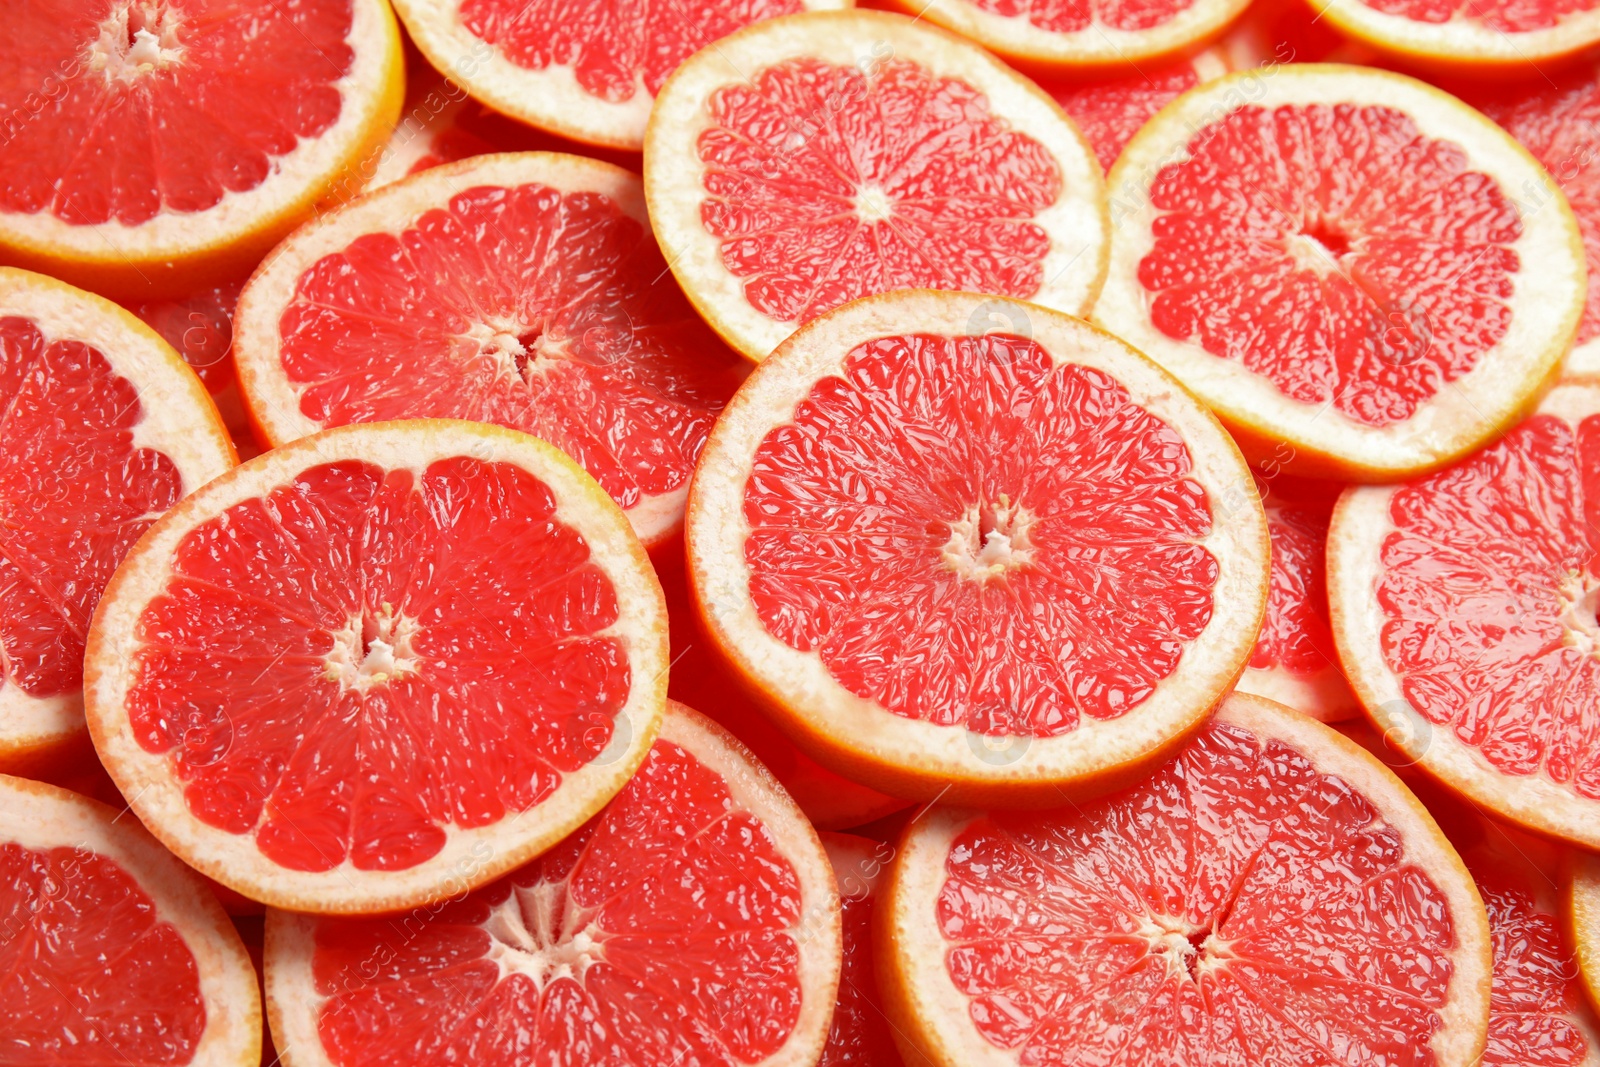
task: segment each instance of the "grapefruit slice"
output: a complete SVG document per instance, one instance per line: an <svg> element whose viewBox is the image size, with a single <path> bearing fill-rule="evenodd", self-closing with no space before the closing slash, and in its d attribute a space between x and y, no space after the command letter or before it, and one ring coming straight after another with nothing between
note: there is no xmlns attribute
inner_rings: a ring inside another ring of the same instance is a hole
<svg viewBox="0 0 1600 1067"><path fill-rule="evenodd" d="M261 1006L254 969L236 931L203 884L130 819L119 819L117 810L58 788L0 775L0 994L7 1008L0 1030L0 1062L21 1067L120 1064L209 1067L256 1067L261 1057Z"/></svg>
<svg viewBox="0 0 1600 1067"><path fill-rule="evenodd" d="M961 39L894 14L856 11L791 16L751 27L697 54L662 88L645 141L645 179L651 217L671 267L707 321L745 355L759 361L800 325L852 299L896 289L927 288L1000 293L1077 314L1086 311L1100 285L1108 241L1103 182L1092 152L1059 107L1032 82Z"/></svg>
<svg viewBox="0 0 1600 1067"><path fill-rule="evenodd" d="M838 993L827 1040L817 1067L886 1067L897 1062L897 1054L878 996L872 940L872 923L881 881L895 850L884 842L852 834L822 833L821 839L834 873L841 904L842 956Z"/></svg>
<svg viewBox="0 0 1600 1067"><path fill-rule="evenodd" d="M1346 675L1374 725L1423 770L1497 816L1590 847L1600 847L1600 739L1594 727L1595 694L1600 693L1600 624L1595 620L1600 584L1593 526L1600 498L1600 384L1555 387L1530 418L1495 444L1448 469L1400 486L1364 487L1346 492L1335 511L1328 544L1329 592L1334 637Z"/></svg>
<svg viewBox="0 0 1600 1067"><path fill-rule="evenodd" d="M404 89L397 27L384 0L308 0L288 6L272 0L240 0L222 7L199 0L20 0L8 6L7 30L0 43L0 258L115 295L145 298L191 293L218 276L243 273L311 210L344 173L384 142L394 124Z"/></svg>
<svg viewBox="0 0 1600 1067"><path fill-rule="evenodd" d="M800 747L834 771L894 795L1011 804L1060 802L1060 796L1103 791L1149 770L1196 728L1245 666L1267 601L1269 550L1265 521L1253 492L1226 509L1217 503L1252 477L1226 433L1179 385L1121 342L1083 322L1044 308L972 294L916 291L863 299L813 321L777 350L742 386L713 431L696 474L686 527L690 579L706 629L731 664ZM994 321L1004 332L975 332Z"/></svg>
<svg viewBox="0 0 1600 1067"><path fill-rule="evenodd" d="M1600 4L1592 0L1310 0L1333 27L1393 56L1430 66L1474 70L1539 70L1540 65L1571 56L1600 41Z"/></svg>
<svg viewBox="0 0 1600 1067"><path fill-rule="evenodd" d="M662 596L642 548L609 498L561 452L528 435L474 423L425 420L335 429L269 452L205 486L163 517L124 560L96 614L85 661L86 708L96 749L131 806L159 838L196 869L250 898L278 906L337 913L388 910L433 901L494 879L569 834L620 789L648 750L665 700L667 635Z"/></svg>
<svg viewBox="0 0 1600 1067"><path fill-rule="evenodd" d="M1542 167L1498 127L1453 97L1404 76L1364 68L1297 64L1278 67L1271 78L1239 73L1197 88L1163 111L1126 148L1108 181L1119 197L1110 271L1093 316L1186 382L1224 420L1253 461L1357 481L1390 480L1438 467L1490 440L1531 406L1574 338L1585 294L1583 248L1575 219ZM1522 210L1519 199L1546 193L1543 210Z"/></svg>
<svg viewBox="0 0 1600 1067"><path fill-rule="evenodd" d="M530 865L471 895L385 919L352 919L269 912L266 941L267 1000L273 1035L286 1067L348 1067L413 1062L691 1064L709 1066L809 1067L822 1049L838 980L840 951L839 904L825 852L793 802L733 738L698 714L674 703L639 774L591 822Z"/></svg>
<svg viewBox="0 0 1600 1067"><path fill-rule="evenodd" d="M901 1048L939 1065L1095 1062L1206 1065L1254 1063L1474 1067L1484 1046L1490 1007L1491 936L1473 879L1425 809L1375 758L1327 727L1261 698L1236 694L1186 748L1142 784L1088 805L1034 813L975 814L937 807L912 824L889 875L879 911L880 987Z"/></svg>
<svg viewBox="0 0 1600 1067"><path fill-rule="evenodd" d="M715 416L742 376L745 365L700 322L672 279L652 238L638 177L610 164L555 153L517 153L476 157L412 176L319 219L288 238L250 281L240 299L234 352L246 402L266 441L276 446L333 425L435 416L489 422L536 434L576 458L626 511L640 537L653 545L679 530L692 467Z"/></svg>
<svg viewBox="0 0 1600 1067"><path fill-rule="evenodd" d="M1579 977L1591 1009L1600 1011L1600 858L1590 853L1577 853L1572 856L1568 883L1566 887L1565 912L1579 970Z"/></svg>
<svg viewBox="0 0 1600 1067"><path fill-rule="evenodd" d="M561 0L399 0L394 5L414 41L436 68L460 83L476 98L511 117L577 141L637 151L641 148L653 101L670 74L691 54L758 20L809 10L848 7L851 0L656 0L602 0L576 5Z"/></svg>
<svg viewBox="0 0 1600 1067"><path fill-rule="evenodd" d="M200 383L162 339L122 308L51 278L0 267L0 578L0 769L36 769L78 744L87 752L81 687L85 641L95 604L126 551L162 511L236 462L228 436Z"/></svg>
<svg viewBox="0 0 1600 1067"><path fill-rule="evenodd" d="M1044 87L1082 131L1103 168L1109 170L1128 141L1157 112L1188 89L1226 74L1228 68L1220 52L1214 49L1149 70L1098 79L1058 79L1041 82Z"/></svg>
<svg viewBox="0 0 1600 1067"><path fill-rule="evenodd" d="M240 395L233 356L233 318L245 278L241 277L210 286L181 298L166 298L133 303L128 307L143 321L158 332L200 378L209 393L239 454L248 459L261 452Z"/></svg>

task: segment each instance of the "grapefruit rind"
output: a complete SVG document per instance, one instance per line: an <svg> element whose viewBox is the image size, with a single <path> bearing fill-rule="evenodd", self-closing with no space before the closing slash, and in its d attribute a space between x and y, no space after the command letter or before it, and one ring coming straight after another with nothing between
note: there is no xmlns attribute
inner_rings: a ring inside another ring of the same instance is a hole
<svg viewBox="0 0 1600 1067"><path fill-rule="evenodd" d="M1600 1013L1600 857L1590 853L1574 853L1571 857L1564 901L1568 932L1580 973L1579 978L1591 1008Z"/></svg>
<svg viewBox="0 0 1600 1067"><path fill-rule="evenodd" d="M148 530L124 560L106 592L92 622L85 667L85 704L91 737L108 772L140 818L164 844L197 870L251 899L278 907L329 913L381 912L433 901L493 880L548 848L579 826L624 786L650 749L665 705L668 667L665 601L646 554L617 505L570 458L536 437L490 425L452 420L416 420L337 427L265 453L187 497ZM615 735L627 739L621 753L567 774L553 793L536 807L476 829L445 825L446 843L435 856L406 870L360 870L348 859L324 873L295 872L264 859L248 835L237 835L205 824L192 814L165 755L147 752L133 736L126 703L138 663L138 623L145 606L168 585L173 551L192 529L242 501L260 497L315 465L357 459L420 474L435 460L461 455L522 466L544 481L557 503L554 519L580 532L616 594L619 621L599 633L622 640L627 649L631 685L626 702L616 715Z"/></svg>
<svg viewBox="0 0 1600 1067"><path fill-rule="evenodd" d="M405 88L404 64L396 18L384 0L351 0L350 44L354 59L348 75L333 84L342 101L338 119L320 137L302 142L286 156L275 159L267 179L247 192L228 192L217 206L202 212L182 213L166 211L135 227L113 221L91 226L71 224L45 211L30 215L0 212L0 260L43 272L107 295L143 298L183 295L248 271L276 242L311 214L318 204L383 149L399 115Z"/></svg>
<svg viewBox="0 0 1600 1067"><path fill-rule="evenodd" d="M1345 674L1367 717L1384 740L1438 781L1488 812L1538 833L1550 835L1591 848L1600 848L1600 803L1584 800L1541 774L1511 777L1496 771L1478 751L1460 742L1450 725L1431 725L1406 699L1399 676L1389 666L1379 644L1384 619L1375 592L1381 573L1381 548L1392 525L1389 508L1399 486L1365 486L1346 490L1337 504L1328 537L1328 581L1331 627ZM1559 384L1539 403L1538 412L1557 415L1572 423L1600 411L1600 382Z"/></svg>
<svg viewBox="0 0 1600 1067"><path fill-rule="evenodd" d="M1107 280L1093 308L1093 319L1163 365L1207 403L1236 436L1248 457L1309 474L1366 482L1396 480L1439 468L1471 451L1525 414L1557 371L1577 332L1586 294L1584 251L1576 219L1554 180L1528 152L1485 116L1444 92L1409 77L1384 71L1331 64L1280 65L1269 78L1246 70L1194 88L1157 114L1126 147L1108 177L1114 226ZM1512 323L1498 345L1480 355L1474 368L1421 404L1409 419L1379 428L1365 426L1328 405L1301 404L1235 360L1212 355L1195 342L1173 340L1154 326L1149 311L1150 297L1138 279L1139 263L1153 247L1152 224L1157 215L1149 189L1162 168L1188 158L1187 146L1194 135L1242 106L1366 103L1401 110L1410 116L1423 136L1451 141L1465 150L1471 169L1488 175L1521 206L1522 235L1513 246L1520 261ZM1536 197L1537 211L1522 199Z"/></svg>
<svg viewBox="0 0 1600 1067"><path fill-rule="evenodd" d="M1217 710L1217 721L1238 726L1260 737L1282 741L1304 754L1320 773L1335 775L1369 799L1387 824L1403 836L1414 863L1430 875L1449 900L1459 946L1448 1004L1440 1012L1443 1024L1432 1042L1437 1067L1476 1066L1485 1042L1492 969L1490 934L1484 908L1471 876L1426 809L1381 762L1334 730L1276 703L1252 696L1234 695ZM903 1055L910 1064L920 1056L940 1067L1016 1067L1017 1053L989 1044L969 1021L969 1002L950 979L935 916L951 844L976 814L937 806L909 826L881 894L876 916L880 994Z"/></svg>
<svg viewBox="0 0 1600 1067"><path fill-rule="evenodd" d="M887 58L914 62L938 77L961 79L986 95L993 114L1044 145L1061 170L1062 193L1057 202L1031 219L1051 237L1051 249L1042 262L1044 283L1031 302L1074 314L1085 314L1101 287L1110 241L1100 166L1086 140L1056 102L1033 82L956 35L894 14L858 10L785 16L753 25L708 47L681 65L660 91L645 140L645 188L653 224L670 267L703 317L729 344L752 360L761 361L799 325L770 318L746 301L741 278L723 266L720 240L705 228L700 215L705 167L697 155L700 136L712 124L708 101L723 86L749 83L762 69L791 59L806 58L869 70Z"/></svg>
<svg viewBox="0 0 1600 1067"><path fill-rule="evenodd" d="M1536 30L1509 32L1487 26L1471 18L1454 17L1444 22L1432 23L1379 11L1358 0L1310 0L1337 30L1387 53L1430 66L1448 68L1532 68L1540 62L1566 57L1600 41L1600 8L1577 12L1562 18L1556 25Z"/></svg>
<svg viewBox="0 0 1600 1067"><path fill-rule="evenodd" d="M778 851L793 864L801 887L800 925L791 934L799 949L800 986L807 994L790 1038L777 1055L762 1061L761 1067L808 1067L816 1062L826 1040L839 978L841 938L839 895L826 851L804 814L762 764L731 734L702 714L674 701L667 704L658 736L683 748L726 781L733 805L756 816L778 844ZM267 911L264 962L267 1014L274 1043L286 1067L335 1067L318 1038L318 1000L311 966L316 917L274 909Z"/></svg>
<svg viewBox="0 0 1600 1067"><path fill-rule="evenodd" d="M1266 607L1269 539L1257 494L1233 492L1236 486L1253 486L1251 473L1221 425L1169 375L1112 336L1081 320L1041 307L985 295L922 290L871 296L827 313L801 328L747 379L712 430L691 487L686 533L690 578L704 627L743 682L803 751L836 772L896 796L998 805L1038 805L1115 788L1170 753L1201 725L1247 663ZM1241 506L1215 510L1213 531L1201 542L1219 562L1212 620L1149 699L1116 720L1085 720L1068 735L1015 738L1016 759L995 764L979 758L969 730L901 717L841 686L816 652L800 652L766 631L749 592L751 573L742 548L751 531L744 513L744 488L757 450L768 431L786 422L819 378L839 373L848 352L869 339L913 332L959 335L998 316L1020 325L1060 363L1079 363L1115 376L1136 403L1181 433L1194 459L1190 474L1212 501L1241 499Z"/></svg>
<svg viewBox="0 0 1600 1067"><path fill-rule="evenodd" d="M189 1063L206 1067L257 1067L261 1059L262 1013L256 971L235 928L206 885L145 832L134 819L121 819L115 808L51 785L0 775L0 840L33 850L68 848L91 852L115 862L149 895L157 921L171 924L193 956L200 992L206 1004L205 1027Z"/></svg>
<svg viewBox="0 0 1600 1067"><path fill-rule="evenodd" d="M74 339L90 345L103 355L117 375L131 382L140 393L142 413L133 435L133 447L158 449L174 463L186 492L207 482L237 464L237 454L204 386L180 356L155 331L122 307L51 277L0 266L0 318L14 315L33 320L47 340ZM15 684L0 685L0 768L22 769L85 736L82 691L34 697Z"/></svg>

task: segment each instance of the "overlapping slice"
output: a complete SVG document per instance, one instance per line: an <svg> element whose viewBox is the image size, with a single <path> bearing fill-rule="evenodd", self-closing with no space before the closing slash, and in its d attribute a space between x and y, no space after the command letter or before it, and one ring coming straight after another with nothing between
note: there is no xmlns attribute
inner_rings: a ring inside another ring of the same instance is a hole
<svg viewBox="0 0 1600 1067"><path fill-rule="evenodd" d="M1600 1011L1600 859L1592 854L1578 854L1573 857L1565 894L1565 913L1583 988L1587 994L1591 1008Z"/></svg>
<svg viewBox="0 0 1600 1067"><path fill-rule="evenodd" d="M49 278L13 269L0 269L0 768L35 768L84 738L81 685L85 641L95 604L124 554L155 518L186 494L234 465L235 457L226 432L201 383L162 339L122 308Z"/></svg>
<svg viewBox="0 0 1600 1067"><path fill-rule="evenodd" d="M123 563L96 613L85 668L86 708L96 749L135 811L168 846L203 873L258 901L307 910L353 912L386 910L433 901L494 879L570 833L621 788L649 748L665 700L667 635L662 595L641 547L610 498L563 454L528 435L480 424L425 420L335 429L266 453L193 493L155 525Z"/></svg>
<svg viewBox="0 0 1600 1067"><path fill-rule="evenodd" d="M1194 730L1244 667L1265 609L1269 564L1266 526L1247 469L1226 434L1176 383L1118 340L1066 315L994 297L921 291L867 298L823 316L798 332L745 382L712 432L693 487L686 529L691 583L709 634L800 746L830 769L896 795L1028 804L1108 788L1144 771Z"/></svg>
<svg viewBox="0 0 1600 1067"><path fill-rule="evenodd" d="M1089 804L1043 812L977 814L937 808L911 825L879 906L882 993L906 1057L965 1067L1027 1063L1112 1062L1189 1065L1302 1064L1471 1067L1484 1048L1491 1006L1491 933L1471 876L1425 809L1378 761L1332 730L1273 702L1236 694L1184 750L1139 785Z"/></svg>
<svg viewBox="0 0 1600 1067"><path fill-rule="evenodd" d="M1082 131L1103 168L1109 170L1125 145L1155 113L1186 91L1226 73L1227 67L1220 51L1215 49L1143 71L1096 78L1057 79L1040 82Z"/></svg>
<svg viewBox="0 0 1600 1067"><path fill-rule="evenodd" d="M803 323L852 299L896 289L928 288L998 293L1081 315L1100 287L1108 240L1103 181L1091 150L1054 102L1032 82L961 39L899 15L854 11L799 15L754 26L697 54L662 88L645 145L645 178L651 218L673 271L708 322L746 356L759 360Z"/></svg>
<svg viewBox="0 0 1600 1067"><path fill-rule="evenodd" d="M241 277L210 285L181 297L133 302L128 308L160 335L201 379L240 454L246 459L260 453L260 444L256 440L240 394L233 355L233 319L245 278Z"/></svg>
<svg viewBox="0 0 1600 1067"><path fill-rule="evenodd" d="M1320 10L1321 16L1340 30L1400 58L1430 65L1461 69L1490 70L1491 76L1509 69L1537 71L1600 42L1600 6L1593 0L1311 0Z"/></svg>
<svg viewBox="0 0 1600 1067"><path fill-rule="evenodd" d="M15 1067L88 1067L109 1063L177 1067L256 1067L261 1057L261 1008L255 970L229 920L200 879L171 856L130 818L119 819L116 809L51 786L0 775L0 995L6 1008L0 1027L0 1061Z"/></svg>
<svg viewBox="0 0 1600 1067"><path fill-rule="evenodd" d="M1556 368L1577 331L1585 294L1582 239L1572 213L1546 172L1503 131L1455 98L1398 74L1334 65L1284 65L1267 78L1250 71L1201 86L1167 108L1130 143L1108 179L1122 206L1106 285L1094 308L1095 318L1176 374L1218 413L1253 460L1352 480L1388 480L1435 468L1483 444L1522 416Z"/></svg>
<svg viewBox="0 0 1600 1067"><path fill-rule="evenodd" d="M789 798L727 733L675 703L638 774L593 820L537 860L488 887L447 902L384 919L352 919L269 912L266 954L268 1010L277 1047L288 1067L356 1067L403 1062L474 1062L519 1067L555 1063L809 1066L823 1049L839 975L840 919L832 873L815 833Z"/></svg>
<svg viewBox="0 0 1600 1067"><path fill-rule="evenodd" d="M119 296L183 295L228 274L242 273L307 214L344 173L381 144L395 122L404 88L399 42L393 16L384 0L303 0L290 6L271 0L13 0L0 47L0 258Z"/></svg>
<svg viewBox="0 0 1600 1067"><path fill-rule="evenodd" d="M656 544L679 529L692 468L714 417L743 374L744 365L695 315L670 276L651 234L638 177L610 164L547 152L479 156L420 173L323 217L292 235L250 281L239 303L234 353L247 405L267 441L278 445L332 425L439 416L495 423L537 435L572 455L622 505L642 540Z"/></svg>
<svg viewBox="0 0 1600 1067"><path fill-rule="evenodd" d="M1497 442L1448 469L1400 486L1352 489L1340 500L1328 538L1329 592L1334 635L1346 675L1376 727L1422 769L1490 812L1533 829L1592 847L1600 847L1600 679L1596 518L1600 511L1600 385L1556 386L1528 419Z"/></svg>
<svg viewBox="0 0 1600 1067"><path fill-rule="evenodd" d="M897 1054L878 997L872 938L872 924L883 876L894 853L892 845L853 834L825 833L820 835L835 876L841 904L842 956L837 1002L834 1008L827 1042L817 1067L874 1067L896 1063Z"/></svg>

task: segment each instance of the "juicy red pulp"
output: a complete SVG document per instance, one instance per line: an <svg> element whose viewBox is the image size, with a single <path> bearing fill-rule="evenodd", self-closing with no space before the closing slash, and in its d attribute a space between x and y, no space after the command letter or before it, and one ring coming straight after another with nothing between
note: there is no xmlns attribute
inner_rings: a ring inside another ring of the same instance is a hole
<svg viewBox="0 0 1600 1067"><path fill-rule="evenodd" d="M1116 30L1129 31L1146 30L1167 23L1193 5L1193 0L971 0L975 7L1002 17L1024 17L1031 24L1047 32L1074 33L1088 30L1097 23Z"/></svg>
<svg viewBox="0 0 1600 1067"><path fill-rule="evenodd" d="M1438 24L1454 21L1478 21L1489 29L1503 33L1529 32L1554 27L1569 17L1595 9L1595 0L1362 0L1366 5L1381 12L1426 23Z"/></svg>

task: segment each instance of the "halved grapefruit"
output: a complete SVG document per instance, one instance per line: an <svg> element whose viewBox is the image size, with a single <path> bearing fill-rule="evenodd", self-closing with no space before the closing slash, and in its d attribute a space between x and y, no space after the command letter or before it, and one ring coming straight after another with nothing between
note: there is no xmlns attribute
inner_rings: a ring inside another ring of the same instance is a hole
<svg viewBox="0 0 1600 1067"><path fill-rule="evenodd" d="M161 338L126 310L48 277L0 267L0 581L0 769L36 769L78 742L87 751L81 690L85 641L95 604L124 554L155 518L186 494L229 468L237 461L227 433L200 382Z"/></svg>
<svg viewBox="0 0 1600 1067"><path fill-rule="evenodd" d="M790 16L751 27L697 54L662 88L645 142L645 180L652 221L672 269L707 321L745 355L758 361L803 323L852 299L896 289L928 288L998 293L1078 314L1086 311L1101 283L1108 240L1103 181L1092 152L1070 120L1037 85L976 47L946 32L891 13L852 11Z"/></svg>
<svg viewBox="0 0 1600 1067"><path fill-rule="evenodd" d="M822 833L821 839L834 873L841 905L842 955L838 992L827 1041L816 1067L887 1067L897 1062L897 1053L878 996L872 937L873 917L881 883L896 850L885 842L852 834Z"/></svg>
<svg viewBox="0 0 1600 1067"><path fill-rule="evenodd" d="M1494 72L1507 70L1540 71L1540 67L1579 53L1600 41L1600 4L1593 0L1310 0L1328 22L1343 32L1399 58L1431 66Z"/></svg>
<svg viewBox="0 0 1600 1067"><path fill-rule="evenodd" d="M903 1050L952 1067L1080 1062L1174 1065L1298 1064L1475 1067L1484 1047L1490 1009L1491 945L1484 909L1469 873L1425 809L1379 761L1329 728L1261 698L1235 694L1187 747L1145 782L1091 804L1046 812L979 814L937 807L910 825L879 904L880 989Z"/></svg>
<svg viewBox="0 0 1600 1067"><path fill-rule="evenodd" d="M1153 115L1184 92L1227 73L1228 67L1220 51L1214 49L1145 71L1100 78L1053 79L1040 82L1085 135L1102 167L1109 170L1125 145Z"/></svg>
<svg viewBox="0 0 1600 1067"><path fill-rule="evenodd" d="M573 456L617 501L647 544L661 542L679 529L691 471L714 417L745 373L745 365L700 321L678 290L651 235L639 178L609 163L551 153L513 153L476 157L416 174L327 215L290 236L251 279L239 301L234 354L246 403L265 440L275 446L339 424L437 416L490 422L535 434Z"/></svg>
<svg viewBox="0 0 1600 1067"><path fill-rule="evenodd" d="M261 1007L255 971L235 930L200 878L180 864L130 818L118 819L118 810L55 787L0 775L0 997L4 997L5 1019L0 1024L0 1062L17 1067L118 1064L207 1067L258 1067L261 1055Z"/></svg>
<svg viewBox="0 0 1600 1067"><path fill-rule="evenodd" d="M196 291L219 276L242 273L307 214L344 173L383 143L395 121L403 92L401 56L394 18L384 0L240 0L223 6L203 0L13 0L0 53L0 260L44 271L92 289L140 299Z"/></svg>
<svg viewBox="0 0 1600 1067"><path fill-rule="evenodd" d="M478 423L424 420L335 429L269 452L210 483L164 516L127 555L96 612L84 669L86 709L96 749L131 806L159 838L195 868L254 900L302 910L348 912L390 910L436 900L495 879L570 833L620 789L647 752L665 702L667 633L661 589L624 517L597 484L555 448L527 435Z"/></svg>
<svg viewBox="0 0 1600 1067"><path fill-rule="evenodd" d="M698 1067L810 1067L823 1047L839 974L841 919L831 871L815 833L785 793L729 734L685 707L673 704L639 773L592 821L537 860L494 884L459 898L382 919L352 919L269 912L266 942L267 1002L275 1042L287 1067L363 1067L400 1063L692 1064Z"/></svg>
<svg viewBox="0 0 1600 1067"><path fill-rule="evenodd" d="M1198 726L1244 668L1265 609L1269 567L1267 526L1253 492L1219 507L1251 474L1222 428L1172 379L1114 337L1059 312L996 297L914 290L863 299L814 320L778 349L741 387L711 434L692 487L686 533L691 584L706 628L731 664L794 741L827 767L893 795L1035 805L1111 788L1148 771Z"/></svg>
<svg viewBox="0 0 1600 1067"><path fill-rule="evenodd" d="M1583 246L1575 218L1544 169L1501 129L1452 96L1401 75L1358 67L1286 64L1267 77L1239 73L1194 89L1159 114L1125 149L1108 181L1117 196L1111 267L1093 317L1165 366L1214 409L1253 461L1358 481L1391 480L1434 469L1478 447L1521 417L1556 370L1577 330L1585 293ZM1521 199L1544 195L1541 210L1527 210Z"/></svg>
<svg viewBox="0 0 1600 1067"><path fill-rule="evenodd" d="M1491 813L1543 833L1600 848L1600 736L1595 729L1595 706L1600 693L1599 567L1595 523L1600 511L1600 384L1562 384L1551 391L1529 419L1489 447L1443 471L1403 485L1352 488L1338 502L1328 539L1329 593L1334 637L1346 675L1375 726L1424 770Z"/></svg>
<svg viewBox="0 0 1600 1067"><path fill-rule="evenodd" d="M415 42L434 65L484 103L516 119L578 141L639 151L654 100L669 75L691 54L756 21L797 12L848 7L852 0L595 0L575 5L564 0L396 0L395 6Z"/></svg>

